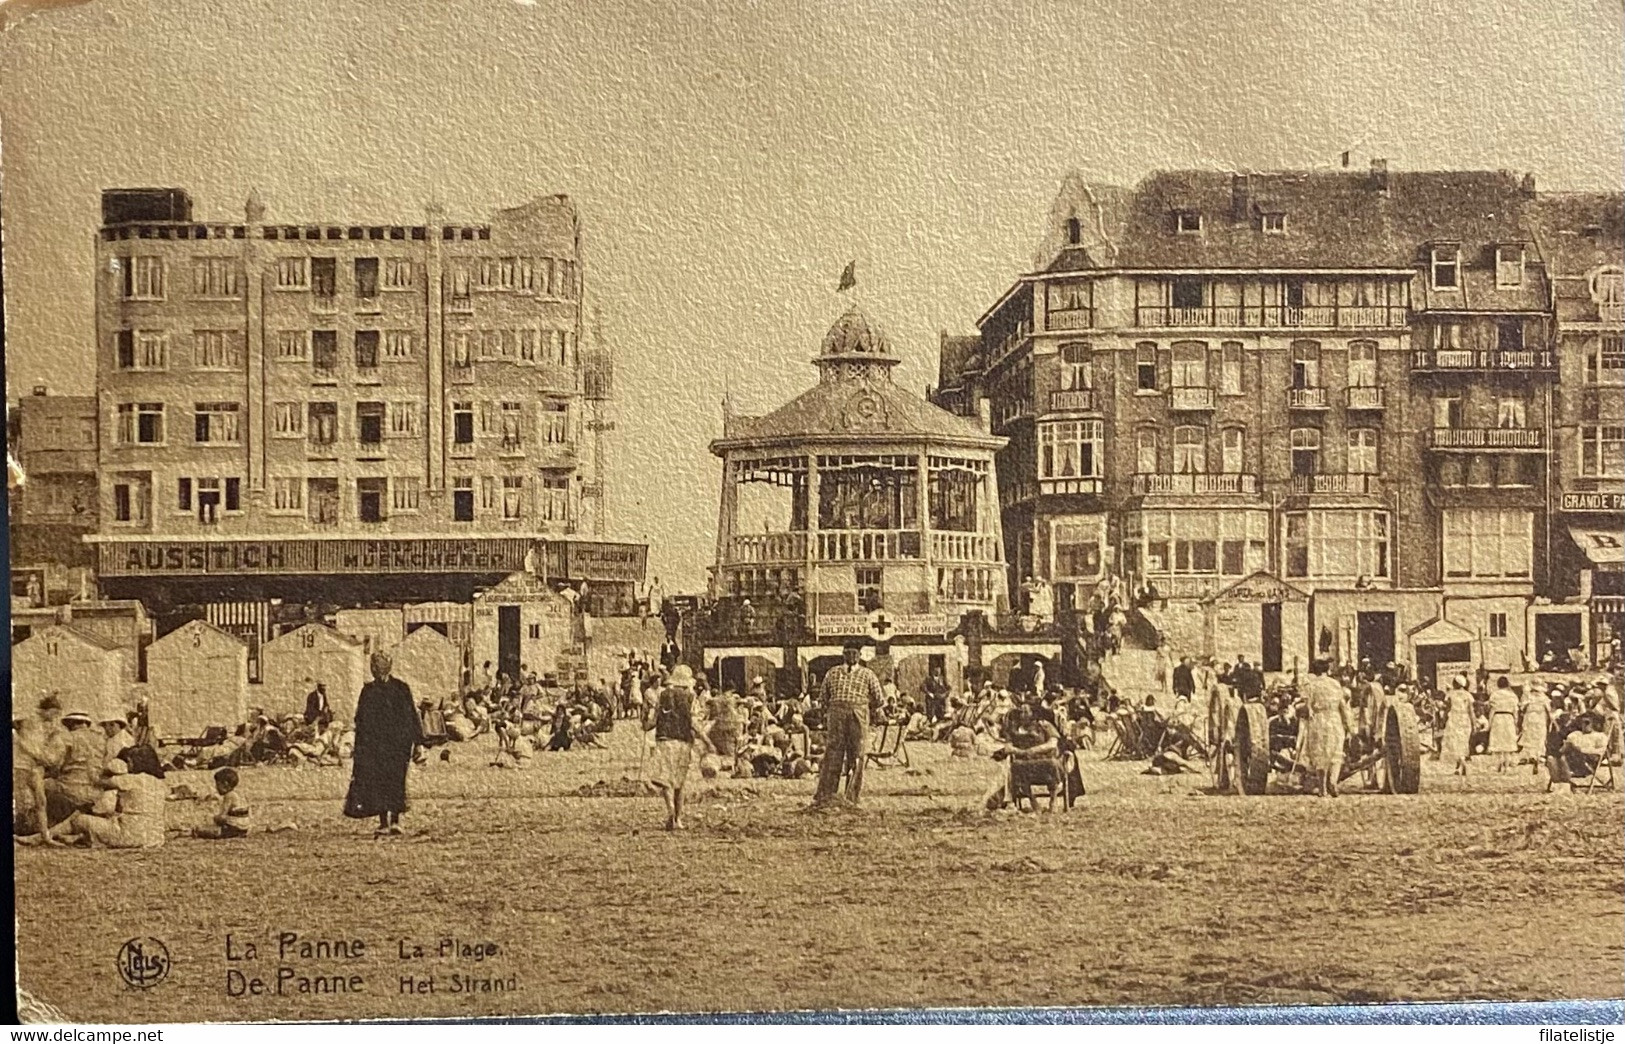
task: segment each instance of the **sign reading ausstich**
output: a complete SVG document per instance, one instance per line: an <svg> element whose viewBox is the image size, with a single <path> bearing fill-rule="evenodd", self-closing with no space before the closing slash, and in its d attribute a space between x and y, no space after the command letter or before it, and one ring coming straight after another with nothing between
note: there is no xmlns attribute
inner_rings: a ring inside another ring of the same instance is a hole
<svg viewBox="0 0 1625 1044"><path fill-rule="evenodd" d="M100 573L110 576L165 575L381 573L414 573L511 572L523 569L531 541L520 538L472 539L285 540L186 542L149 541L99 544Z"/></svg>

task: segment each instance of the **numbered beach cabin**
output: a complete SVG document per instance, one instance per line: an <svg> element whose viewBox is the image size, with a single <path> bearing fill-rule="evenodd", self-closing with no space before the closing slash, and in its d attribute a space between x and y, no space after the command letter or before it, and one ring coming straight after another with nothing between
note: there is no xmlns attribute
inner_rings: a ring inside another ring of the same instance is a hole
<svg viewBox="0 0 1625 1044"><path fill-rule="evenodd" d="M368 657L363 641L318 623L309 623L288 632L267 643L261 650L262 681L255 699L268 714L302 714L309 691L307 680L323 684L336 720L352 721L360 689L369 677Z"/></svg>
<svg viewBox="0 0 1625 1044"><path fill-rule="evenodd" d="M150 725L163 740L200 737L211 727L233 728L245 720L248 703L248 647L236 637L205 621L192 620L154 642L148 649L147 668Z"/></svg>

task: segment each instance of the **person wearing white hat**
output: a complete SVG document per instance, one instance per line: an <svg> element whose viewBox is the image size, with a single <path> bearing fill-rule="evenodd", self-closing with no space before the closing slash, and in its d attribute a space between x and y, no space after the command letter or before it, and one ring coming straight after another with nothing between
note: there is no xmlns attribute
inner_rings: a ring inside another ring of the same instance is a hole
<svg viewBox="0 0 1625 1044"><path fill-rule="evenodd" d="M1440 747L1440 760L1452 764L1455 774L1466 775L1473 721L1472 697L1467 687L1469 681L1465 675L1457 675L1451 681L1451 686L1446 698L1447 712L1444 731Z"/></svg>
<svg viewBox="0 0 1625 1044"><path fill-rule="evenodd" d="M165 839L164 803L166 796L164 784L160 779L144 773L131 773L127 764L118 758L107 764L106 776L100 783L110 799L111 808L105 815L80 811L53 831L64 840L71 839L86 845L125 849L160 847Z"/></svg>
<svg viewBox="0 0 1625 1044"><path fill-rule="evenodd" d="M660 792L667 812L665 830L682 830L685 825L682 818L684 789L691 766L696 735L693 719L695 678L690 667L680 663L671 670L667 683L647 710L643 725L654 732L654 752L651 760L650 781Z"/></svg>
<svg viewBox="0 0 1625 1044"><path fill-rule="evenodd" d="M82 709L72 709L60 718L65 731L60 759L46 781L47 808L51 825L61 823L77 812L88 811L100 794L99 779L106 762L106 736L92 729L93 717Z"/></svg>
<svg viewBox="0 0 1625 1044"><path fill-rule="evenodd" d="M100 723L106 738L105 747L105 757L108 762L118 758L123 751L136 745L135 738L129 730L127 721L122 715L109 712Z"/></svg>

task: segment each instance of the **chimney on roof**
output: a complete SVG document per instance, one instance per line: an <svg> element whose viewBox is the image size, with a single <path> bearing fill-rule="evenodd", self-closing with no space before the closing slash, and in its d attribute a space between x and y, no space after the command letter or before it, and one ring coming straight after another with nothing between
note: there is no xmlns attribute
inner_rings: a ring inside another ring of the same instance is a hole
<svg viewBox="0 0 1625 1044"><path fill-rule="evenodd" d="M1376 192L1385 193L1389 190L1388 164L1386 159L1372 158L1370 165L1370 185Z"/></svg>
<svg viewBox="0 0 1625 1044"><path fill-rule="evenodd" d="M40 397L48 396L49 392L48 386L44 384L36 384L32 389L33 396Z"/></svg>
<svg viewBox="0 0 1625 1044"><path fill-rule="evenodd" d="M1252 186L1250 173L1237 173L1232 175L1232 211L1233 219L1237 221L1244 221L1249 217L1252 205Z"/></svg>
<svg viewBox="0 0 1625 1044"><path fill-rule="evenodd" d="M1534 198L1536 195L1536 180L1534 174L1531 172L1523 175L1521 182L1521 194L1527 198Z"/></svg>

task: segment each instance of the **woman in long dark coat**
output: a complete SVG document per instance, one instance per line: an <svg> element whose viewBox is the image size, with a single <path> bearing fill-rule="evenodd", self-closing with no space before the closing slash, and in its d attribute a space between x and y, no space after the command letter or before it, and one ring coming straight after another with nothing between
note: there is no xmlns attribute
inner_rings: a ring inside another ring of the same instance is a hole
<svg viewBox="0 0 1625 1044"><path fill-rule="evenodd" d="M385 653L375 653L371 658L372 680L362 687L355 715L355 734L352 778L343 813L348 817L361 819L379 817L378 836L402 834L398 816L407 809L405 781L408 765L421 738L421 725L409 686L401 680L391 677L392 661Z"/></svg>

